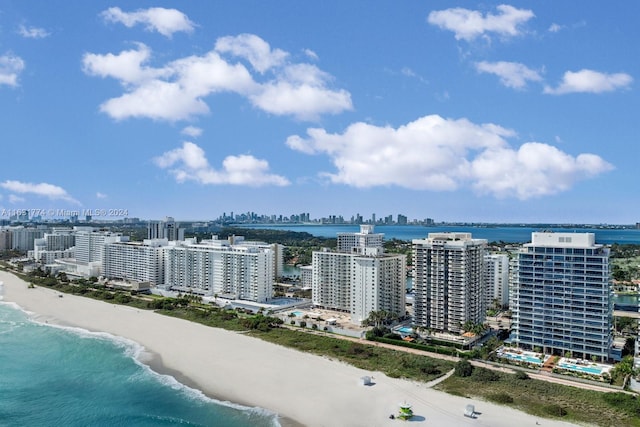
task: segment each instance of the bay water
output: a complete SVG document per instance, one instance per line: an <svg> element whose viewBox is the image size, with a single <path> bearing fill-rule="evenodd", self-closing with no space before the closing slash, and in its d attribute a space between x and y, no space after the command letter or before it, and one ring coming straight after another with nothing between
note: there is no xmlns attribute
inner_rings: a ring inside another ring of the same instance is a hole
<svg viewBox="0 0 640 427"><path fill-rule="evenodd" d="M531 242L531 232L548 231L570 233L595 233L596 244L640 244L640 229L628 228L602 228L590 226L560 227L503 226L492 225L482 226L477 225L473 226L465 225L460 226L452 225L425 226L417 225L375 225L374 233L383 233L386 240L395 239L409 241L413 239L425 239L429 233L440 232L462 232L471 233L473 238L485 239L490 242L523 243ZM359 232L359 225L299 224L236 224L240 228L270 229L309 233L316 237L335 238L339 232Z"/></svg>

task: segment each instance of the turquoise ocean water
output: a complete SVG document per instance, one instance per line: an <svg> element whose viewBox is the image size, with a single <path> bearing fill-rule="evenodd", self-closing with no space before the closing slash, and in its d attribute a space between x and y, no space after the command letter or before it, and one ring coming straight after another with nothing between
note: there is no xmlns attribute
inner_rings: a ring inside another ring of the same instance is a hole
<svg viewBox="0 0 640 427"><path fill-rule="evenodd" d="M0 426L132 426L207 426L246 427L279 426L276 417L264 410L244 408L215 401L177 382L173 377L157 374L135 358L142 348L135 343L106 334L94 333L75 328L64 328L40 324L30 320L26 314L10 303L0 303Z"/></svg>

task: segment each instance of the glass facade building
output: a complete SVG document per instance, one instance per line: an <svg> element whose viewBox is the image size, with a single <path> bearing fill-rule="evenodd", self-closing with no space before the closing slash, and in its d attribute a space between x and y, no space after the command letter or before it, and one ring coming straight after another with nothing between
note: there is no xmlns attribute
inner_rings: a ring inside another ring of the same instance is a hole
<svg viewBox="0 0 640 427"><path fill-rule="evenodd" d="M532 233L532 242L524 245L522 250L517 255L517 271L513 278L512 309L514 314L512 342L526 349L536 349L547 354L565 355L569 351L574 358L608 360L612 341L612 293L609 260L609 249L595 243L595 233Z"/></svg>

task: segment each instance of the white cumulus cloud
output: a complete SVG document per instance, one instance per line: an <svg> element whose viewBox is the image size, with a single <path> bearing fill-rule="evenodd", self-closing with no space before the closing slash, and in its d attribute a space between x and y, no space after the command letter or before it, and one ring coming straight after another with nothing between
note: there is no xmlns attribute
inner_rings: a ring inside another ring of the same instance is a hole
<svg viewBox="0 0 640 427"><path fill-rule="evenodd" d="M482 194L488 193L500 198L515 196L520 199L525 199L553 194L568 190L578 181L595 176L612 169L611 165L595 154L580 154L574 157L550 145L537 142L528 142L516 149L504 147L484 151L471 162L474 179L472 187Z"/></svg>
<svg viewBox="0 0 640 427"><path fill-rule="evenodd" d="M608 171L613 167L597 155L583 154L573 157L548 144L538 143L525 143L519 148L511 148L506 139L516 135L513 131L494 124L475 124L466 119L447 119L431 114L397 128L386 126L382 127L360 122L352 124L342 134L331 134L320 128L308 128L306 139L295 134L285 141L290 148L309 154L326 154L337 169L333 172L325 172L321 174L332 182L362 188L381 186L396 186L416 190L449 191L468 186L481 194L490 194L496 197L513 197L524 199L557 193L568 189L577 181Z"/></svg>
<svg viewBox="0 0 640 427"><path fill-rule="evenodd" d="M217 170L210 165L202 148L191 142L184 142L182 147L168 151L154 159L154 164L163 169L168 169L178 182L193 181L203 184L227 184L257 187L270 185L285 186L290 184L288 180L281 176L269 173L269 166L267 161L248 155L228 156L223 160L221 169Z"/></svg>
<svg viewBox="0 0 640 427"><path fill-rule="evenodd" d="M167 63L157 68L148 65L151 58L150 48L138 42L135 49L123 51L118 54L102 54L86 53L83 58L83 69L86 74L105 78L110 77L120 81L126 91L121 96L109 99L100 106L101 110L117 120L133 117L142 117L171 121L183 120L211 112L205 98L216 93L229 92L245 97L253 106L271 114L292 116L302 120L315 120L324 114L335 114L352 109L351 95L345 90L331 89L332 76L312 64L287 62L288 53L273 48L257 36L245 34L237 37L222 37L216 44L216 49L205 54L188 56ZM245 65L222 56L227 54L247 60L256 73L252 74Z"/></svg>
<svg viewBox="0 0 640 427"><path fill-rule="evenodd" d="M494 62L481 61L476 63L475 66L478 72L493 74L499 77L501 82L504 86L516 89L522 89L526 87L528 82L531 81L538 82L542 80L542 77L539 72L531 69L520 63L502 61Z"/></svg>
<svg viewBox="0 0 640 427"><path fill-rule="evenodd" d="M496 14L487 13L484 15L479 11L462 8L454 8L438 11L432 11L428 17L428 22L441 28L455 33L455 38L470 41L480 36L487 36L488 33L494 33L504 37L508 36L511 37L519 35L522 33L520 26L535 16L531 10L519 9L509 5L499 5L495 8L500 12Z"/></svg>
<svg viewBox="0 0 640 427"><path fill-rule="evenodd" d="M108 198L108 195L105 194L101 192L97 192L96 194L96 198L100 199L104 199Z"/></svg>
<svg viewBox="0 0 640 427"><path fill-rule="evenodd" d="M25 63L22 58L19 57L12 54L7 54L0 57L0 85L6 85L15 87L18 86L18 78L20 74L25 68Z"/></svg>
<svg viewBox="0 0 640 427"><path fill-rule="evenodd" d="M24 203L27 200L24 198L10 193L8 201L12 204Z"/></svg>
<svg viewBox="0 0 640 427"><path fill-rule="evenodd" d="M189 136L196 138L202 135L203 131L202 129L194 126L187 126L181 130L181 134Z"/></svg>
<svg viewBox="0 0 640 427"><path fill-rule="evenodd" d="M256 71L263 73L272 68L283 64L288 55L288 53L279 49L272 49L268 43L258 36L251 34L241 34L237 36L227 36L219 38L216 42L215 47L216 51L222 53L226 53L246 59Z"/></svg>
<svg viewBox="0 0 640 427"><path fill-rule="evenodd" d="M46 197L52 200L61 200L76 204L81 204L71 196L61 187L47 183L28 183L15 180L6 180L0 184L1 187L14 193L25 194L33 194L39 196Z"/></svg>
<svg viewBox="0 0 640 427"><path fill-rule="evenodd" d="M620 89L624 89L630 86L634 79L629 74L623 73L617 73L609 74L587 69L583 69L576 72L569 71L565 72L562 82L555 88L546 86L543 93L560 95L570 93L598 93L611 92Z"/></svg>
<svg viewBox="0 0 640 427"><path fill-rule="evenodd" d="M303 53L309 58L312 60L316 61L320 59L319 58L318 54L314 51L310 49L303 49Z"/></svg>
<svg viewBox="0 0 640 427"><path fill-rule="evenodd" d="M556 23L552 23L548 29L549 32L555 33L560 31L565 28L565 27Z"/></svg>
<svg viewBox="0 0 640 427"><path fill-rule="evenodd" d="M171 70L159 69L155 69L146 65L151 56L151 50L145 45L141 43L136 43L136 49L127 50L114 55L110 53L104 55L88 53L82 57L83 70L86 74L103 78L107 77L111 77L121 81L125 85L143 84L151 79L169 74Z"/></svg>
<svg viewBox="0 0 640 427"><path fill-rule="evenodd" d="M20 25L18 29L18 34L25 38L37 39L41 39L50 36L49 32L42 28L34 27L28 27L24 25Z"/></svg>
<svg viewBox="0 0 640 427"><path fill-rule="evenodd" d="M156 7L146 9L142 9L132 12L124 12L118 7L112 7L102 12L103 19L108 22L120 23L130 28L138 24L144 25L148 31L155 31L167 37L171 37L175 32L185 32L189 33L194 30L195 24L183 13L176 9L171 9Z"/></svg>

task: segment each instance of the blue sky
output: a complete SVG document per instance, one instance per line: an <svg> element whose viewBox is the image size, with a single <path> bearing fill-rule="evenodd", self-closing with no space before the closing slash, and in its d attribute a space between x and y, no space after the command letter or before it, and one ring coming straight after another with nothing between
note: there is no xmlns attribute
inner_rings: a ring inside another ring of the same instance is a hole
<svg viewBox="0 0 640 427"><path fill-rule="evenodd" d="M0 0L0 130L1 134L0 203L1 209L127 209L129 216L145 218L209 219L225 213L254 211L263 214L310 213L312 218L334 215L370 217L403 214L416 219L432 218L438 221L594 223L626 224L640 221L638 125L639 27L640 2L621 2L607 8L599 2L501 2L289 1L186 2L20 1Z"/></svg>

